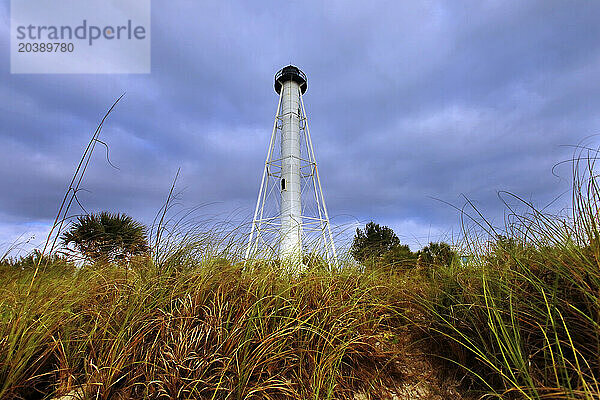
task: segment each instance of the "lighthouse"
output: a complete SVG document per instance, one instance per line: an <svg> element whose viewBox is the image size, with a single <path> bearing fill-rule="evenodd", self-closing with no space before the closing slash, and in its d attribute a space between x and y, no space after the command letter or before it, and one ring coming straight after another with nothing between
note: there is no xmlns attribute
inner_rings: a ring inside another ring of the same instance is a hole
<svg viewBox="0 0 600 400"><path fill-rule="evenodd" d="M277 72L274 81L275 92L280 95L264 168L246 253L246 258L276 257L283 263L296 269L301 268L307 255L323 257L331 262L337 259L333 238L309 129L303 99L308 87L307 77L297 66L289 65Z"/></svg>

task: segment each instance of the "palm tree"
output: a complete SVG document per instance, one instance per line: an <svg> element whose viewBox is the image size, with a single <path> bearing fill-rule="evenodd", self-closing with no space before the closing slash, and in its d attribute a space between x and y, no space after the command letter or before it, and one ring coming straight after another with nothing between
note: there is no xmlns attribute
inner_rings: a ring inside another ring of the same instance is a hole
<svg viewBox="0 0 600 400"><path fill-rule="evenodd" d="M113 214L105 211L78 217L77 221L71 225L70 229L61 236L61 243L66 247L72 244L85 258L93 262L128 262L131 257L136 255L147 254L149 249L145 226L123 213Z"/></svg>

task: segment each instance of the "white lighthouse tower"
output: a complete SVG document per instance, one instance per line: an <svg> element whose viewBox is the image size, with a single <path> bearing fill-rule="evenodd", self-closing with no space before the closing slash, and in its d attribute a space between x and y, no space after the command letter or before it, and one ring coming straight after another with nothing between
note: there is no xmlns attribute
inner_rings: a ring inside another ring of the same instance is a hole
<svg viewBox="0 0 600 400"><path fill-rule="evenodd" d="M323 194L302 97L307 89L307 77L298 67L290 65L280 70L275 76L275 90L279 97L275 120L266 159L245 258L277 257L284 263L298 268L302 265L305 256L323 257L329 261L336 261L337 257L329 220Z"/></svg>

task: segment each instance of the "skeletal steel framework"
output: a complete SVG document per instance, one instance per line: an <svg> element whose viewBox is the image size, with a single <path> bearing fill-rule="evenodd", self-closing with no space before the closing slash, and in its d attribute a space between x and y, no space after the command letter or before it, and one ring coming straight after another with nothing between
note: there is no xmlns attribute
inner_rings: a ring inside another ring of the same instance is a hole
<svg viewBox="0 0 600 400"><path fill-rule="evenodd" d="M289 66L279 71L275 78L275 88L279 96L276 114L268 149L246 252L246 259L255 258L270 258L277 257L297 264L302 262L303 255L323 256L330 262L337 262L337 256L329 219L322 188L302 95L306 90L306 77L297 67ZM290 169L295 168L300 181L300 193L294 205L290 206L289 194L285 192L293 189L286 187L298 182L285 182L296 180ZM291 152L286 142L290 141L290 129L295 130L299 137L291 136L294 140L299 139L299 148ZM298 110L290 108L290 104L296 105L291 99L298 99ZM292 118L298 123L290 128ZM290 102L283 105L285 99ZM298 246L299 252L293 252ZM290 82L296 78L296 82Z"/></svg>

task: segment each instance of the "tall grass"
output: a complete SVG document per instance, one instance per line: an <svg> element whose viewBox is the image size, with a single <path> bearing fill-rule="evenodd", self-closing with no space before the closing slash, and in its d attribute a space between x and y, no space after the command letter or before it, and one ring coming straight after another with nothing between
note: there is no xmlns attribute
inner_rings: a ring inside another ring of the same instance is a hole
<svg viewBox="0 0 600 400"><path fill-rule="evenodd" d="M374 276L365 276L354 270L337 273L310 272L298 277L284 275L262 264L244 268L211 258L182 269L178 253L170 260L164 260L159 274L150 260L138 260L126 281L124 270L109 265L84 268L70 274L48 268L39 275L28 297L26 293L33 271L27 270L4 277L0 308L0 398L33 398L66 393L78 387L94 398L211 398L215 399L286 398L351 398L359 389L383 397L397 377L396 362L398 353L381 339L381 332L394 332L403 325L402 308L397 291Z"/></svg>
<svg viewBox="0 0 600 400"><path fill-rule="evenodd" d="M581 166L582 160L594 160L590 157L578 157L574 163L573 211L571 216L548 216L520 199L531 211L523 214L513 213L503 233L491 231L492 239L486 244L479 242L469 244L475 250L471 262L465 266L457 265L439 269L429 297L421 300L431 323L426 326L434 354L465 369L472 385L492 397L512 399L600 399L600 245L598 187L593 161Z"/></svg>

